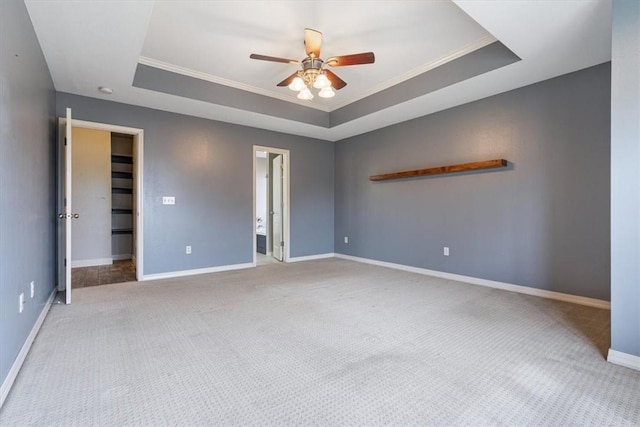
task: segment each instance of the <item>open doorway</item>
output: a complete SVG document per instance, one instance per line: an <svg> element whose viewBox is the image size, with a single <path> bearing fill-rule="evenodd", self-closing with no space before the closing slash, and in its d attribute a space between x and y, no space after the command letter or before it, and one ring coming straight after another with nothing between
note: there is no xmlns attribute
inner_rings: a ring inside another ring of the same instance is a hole
<svg viewBox="0 0 640 427"><path fill-rule="evenodd" d="M70 198L66 198L67 190L59 192L60 196L58 202L61 213L69 199L71 212L73 231L69 234L70 250L68 254L62 247L68 239L59 239L59 287L62 291L66 282L65 275L70 274L70 289L131 281L142 278L142 217L140 204L142 191L142 156L143 130L77 120L71 120L70 133L63 137L62 132L69 125L65 119L61 119L59 170L59 189L64 183L68 172ZM70 148L69 158L64 160L68 140ZM70 263L70 271L64 267Z"/></svg>
<svg viewBox="0 0 640 427"><path fill-rule="evenodd" d="M254 229L254 265L259 265L283 262L288 262L289 256L289 151L270 147L254 146L253 154L254 166L254 216L255 220Z"/></svg>
<svg viewBox="0 0 640 427"><path fill-rule="evenodd" d="M72 236L72 289L132 281L136 280L134 257L134 228L133 213L136 209L133 191L135 174L133 149L134 139L132 135L93 129L74 127L72 131L73 138L72 153L72 205L79 216L74 223L74 232Z"/></svg>

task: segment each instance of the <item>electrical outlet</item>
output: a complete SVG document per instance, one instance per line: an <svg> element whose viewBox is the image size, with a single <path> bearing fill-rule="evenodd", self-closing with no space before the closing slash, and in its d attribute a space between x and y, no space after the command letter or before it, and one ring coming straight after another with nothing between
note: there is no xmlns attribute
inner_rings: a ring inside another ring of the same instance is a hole
<svg viewBox="0 0 640 427"><path fill-rule="evenodd" d="M185 254L190 254L192 253L192 249L191 246L186 246L185 252L187 253Z"/></svg>
<svg viewBox="0 0 640 427"><path fill-rule="evenodd" d="M24 309L25 300L24 299L24 293L20 293L19 298L19 313L22 313Z"/></svg>
<svg viewBox="0 0 640 427"><path fill-rule="evenodd" d="M444 247L444 248L443 252L444 256L449 256L449 247Z"/></svg>
<svg viewBox="0 0 640 427"><path fill-rule="evenodd" d="M347 244L348 244L348 236L345 236L344 239L344 243Z"/></svg>
<svg viewBox="0 0 640 427"><path fill-rule="evenodd" d="M35 282L33 281L31 281L30 286L30 298L33 298L35 293Z"/></svg>
<svg viewBox="0 0 640 427"><path fill-rule="evenodd" d="M175 197L171 196L163 196L162 201L163 205L175 205Z"/></svg>

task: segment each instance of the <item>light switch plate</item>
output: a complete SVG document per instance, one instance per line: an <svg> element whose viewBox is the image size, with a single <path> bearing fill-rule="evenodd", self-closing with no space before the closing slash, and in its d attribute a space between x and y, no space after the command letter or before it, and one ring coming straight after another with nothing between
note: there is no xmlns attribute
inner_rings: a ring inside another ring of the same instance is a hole
<svg viewBox="0 0 640 427"><path fill-rule="evenodd" d="M163 196L162 201L163 205L175 205L175 197L173 196Z"/></svg>

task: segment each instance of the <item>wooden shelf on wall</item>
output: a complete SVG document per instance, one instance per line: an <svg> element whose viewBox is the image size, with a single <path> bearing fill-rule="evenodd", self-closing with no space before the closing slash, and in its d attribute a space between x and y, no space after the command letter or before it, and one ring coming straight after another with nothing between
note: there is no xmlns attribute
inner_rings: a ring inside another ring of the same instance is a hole
<svg viewBox="0 0 640 427"><path fill-rule="evenodd" d="M441 174L462 172L476 170L498 168L507 166L507 161L504 159L496 159L492 160L483 161L430 168L399 172L390 173L370 176L369 179L372 181L379 181L417 177L421 176Z"/></svg>

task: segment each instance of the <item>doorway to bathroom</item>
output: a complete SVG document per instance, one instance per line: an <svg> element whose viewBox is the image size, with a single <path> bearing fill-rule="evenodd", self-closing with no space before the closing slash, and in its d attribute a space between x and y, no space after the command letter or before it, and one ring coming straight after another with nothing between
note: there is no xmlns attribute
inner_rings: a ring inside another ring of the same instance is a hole
<svg viewBox="0 0 640 427"><path fill-rule="evenodd" d="M289 151L270 147L254 146L253 150L254 202L254 265L258 265L288 261L289 255Z"/></svg>

